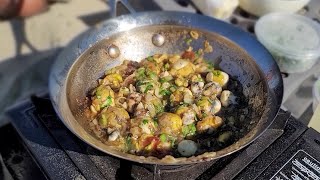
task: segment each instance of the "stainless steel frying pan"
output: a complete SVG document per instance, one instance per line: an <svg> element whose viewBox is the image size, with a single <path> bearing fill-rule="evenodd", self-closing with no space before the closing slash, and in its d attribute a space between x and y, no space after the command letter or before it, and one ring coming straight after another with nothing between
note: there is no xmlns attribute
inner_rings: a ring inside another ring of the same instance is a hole
<svg viewBox="0 0 320 180"><path fill-rule="evenodd" d="M166 165L178 165L213 160L235 152L249 144L265 131L273 121L281 105L283 93L283 85L281 75L277 65L267 50L257 41L255 37L227 23L208 17L196 14L177 12L163 12L151 12L135 13L110 19L82 34L70 43L57 58L50 75L49 84L51 99L54 107L61 120L70 130L81 139L92 146L108 154L135 162ZM87 93L97 85L96 80L103 75L106 70L120 64L123 59L138 61L150 55L158 53L182 53L187 47L184 38L185 31L196 30L202 35L200 39L192 41L191 45L196 49L203 47L203 41L208 40L215 50L204 57L209 60L224 71L241 82L245 95L250 99L249 104L254 110L250 118L245 120L245 124L248 128L247 134L235 143L217 152L208 152L198 156L187 158L179 158L167 157L160 159L153 157L142 157L121 152L104 144L95 137L88 128L87 119L83 112L86 107L85 100ZM159 37L163 37L165 43L157 42Z"/></svg>

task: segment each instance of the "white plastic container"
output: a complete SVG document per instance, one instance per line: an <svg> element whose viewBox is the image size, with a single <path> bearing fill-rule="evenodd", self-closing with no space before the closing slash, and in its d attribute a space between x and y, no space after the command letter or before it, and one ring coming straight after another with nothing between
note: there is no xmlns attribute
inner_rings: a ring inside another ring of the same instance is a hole
<svg viewBox="0 0 320 180"><path fill-rule="evenodd" d="M192 0L192 1L199 10L206 15L220 19L224 20L229 18L231 16L235 9L239 4L239 0Z"/></svg>
<svg viewBox="0 0 320 180"><path fill-rule="evenodd" d="M316 63L320 56L320 25L317 24L312 20L306 17L300 15L287 13L271 13L264 16L258 20L255 26L255 32L259 41L269 50L274 57L278 64L282 72L292 73L301 72L305 71L309 69Z"/></svg>
<svg viewBox="0 0 320 180"><path fill-rule="evenodd" d="M301 9L307 4L308 4L310 0L239 0L239 6L246 11L257 16L261 16L268 13L275 12L292 12L290 13L296 12Z"/></svg>

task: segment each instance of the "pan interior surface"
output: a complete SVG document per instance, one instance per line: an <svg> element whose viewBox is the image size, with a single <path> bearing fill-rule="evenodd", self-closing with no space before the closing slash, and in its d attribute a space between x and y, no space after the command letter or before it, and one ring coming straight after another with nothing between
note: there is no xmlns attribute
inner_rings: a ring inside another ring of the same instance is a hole
<svg viewBox="0 0 320 180"><path fill-rule="evenodd" d="M129 31L121 32L100 41L85 51L76 61L72 66L68 74L67 79L66 93L67 105L70 109L73 117L85 131L74 129L81 138L97 148L107 153L130 160L146 163L173 164L182 164L196 162L200 162L204 160L213 159L232 153L250 142L259 133L266 127L267 120L262 120L268 111L267 104L271 103L268 94L268 87L263 73L259 68L256 62L246 51L230 40L218 34L197 29L193 29L182 26L174 25L154 25L146 27L133 29ZM244 94L249 100L249 105L252 110L251 118L244 121L244 125L248 134L232 145L216 152L209 152L197 157L183 158L180 160L168 157L161 161L154 157L140 157L124 153L107 146L98 140L88 127L88 118L84 115L88 105L86 99L88 93L98 85L97 80L103 76L105 71L111 68L121 64L123 60L139 61L151 55L158 54L180 54L190 46L195 50L204 47L204 40L207 40L213 48L213 52L205 54L204 58L214 64L215 68L221 69L237 80L242 84ZM165 38L165 43L160 48L154 45L151 39L154 34L162 34ZM112 45L118 46L121 54L116 58L111 58L108 54L108 48ZM199 39L193 40L190 44L185 42L190 30L196 30L200 35ZM73 127L74 122L69 122Z"/></svg>

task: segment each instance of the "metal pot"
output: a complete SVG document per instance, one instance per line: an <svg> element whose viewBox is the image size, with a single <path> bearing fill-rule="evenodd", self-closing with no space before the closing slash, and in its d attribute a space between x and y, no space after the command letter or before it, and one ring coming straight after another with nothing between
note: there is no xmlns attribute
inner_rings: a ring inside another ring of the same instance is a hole
<svg viewBox="0 0 320 180"><path fill-rule="evenodd" d="M212 160L231 154L246 146L264 132L273 121L281 105L283 93L283 87L282 78L278 66L269 53L253 36L227 23L201 15L178 12L144 12L121 16L108 20L82 34L70 43L57 58L50 75L49 84L51 99L54 107L62 122L78 137L92 146L108 154L128 160L142 163L168 165L177 165L194 163ZM160 159L153 157L143 157L121 152L106 145L93 135L88 128L88 120L84 114L86 106L85 100L88 92L97 86L96 80L102 76L106 70L121 63L121 60L128 59L138 61L150 55L157 53L180 53L186 49L183 37L184 32L192 29L201 33L201 38L190 43L196 49L202 47L204 39L208 40L215 50L211 53L205 54L206 58L240 82L244 89L244 93L250 100L250 105L254 110L250 118L245 122L249 129L245 136L230 146L216 152L207 152L198 156L186 158L179 158L167 157ZM164 44L158 44L151 39L156 39L155 35L164 37Z"/></svg>

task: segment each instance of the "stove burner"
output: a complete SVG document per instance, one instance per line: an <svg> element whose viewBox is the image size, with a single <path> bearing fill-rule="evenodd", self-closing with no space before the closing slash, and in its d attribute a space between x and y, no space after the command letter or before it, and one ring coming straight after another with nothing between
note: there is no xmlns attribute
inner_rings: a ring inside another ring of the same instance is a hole
<svg viewBox="0 0 320 180"><path fill-rule="evenodd" d="M72 179L76 178L95 179L195 179L265 179L275 174L274 167L282 168L284 161L278 162L279 157L282 158L287 153L287 149L292 148L301 137L305 138L313 138L318 137L313 141L314 148L320 151L320 147L316 142L320 142L320 135L316 133L291 117L289 113L281 110L271 127L249 146L235 153L220 159L213 161L181 166L169 166L138 164L110 156L95 149L85 143L73 135L63 124L56 115L51 105L50 99L46 96L32 96L31 101L27 101L20 105L12 109L8 113L12 120L14 126L21 136L31 154L39 165L47 177L51 179ZM314 158L319 159L319 154L315 153L310 153ZM312 137L306 136L307 133L312 134ZM312 152L310 148L305 152Z"/></svg>

